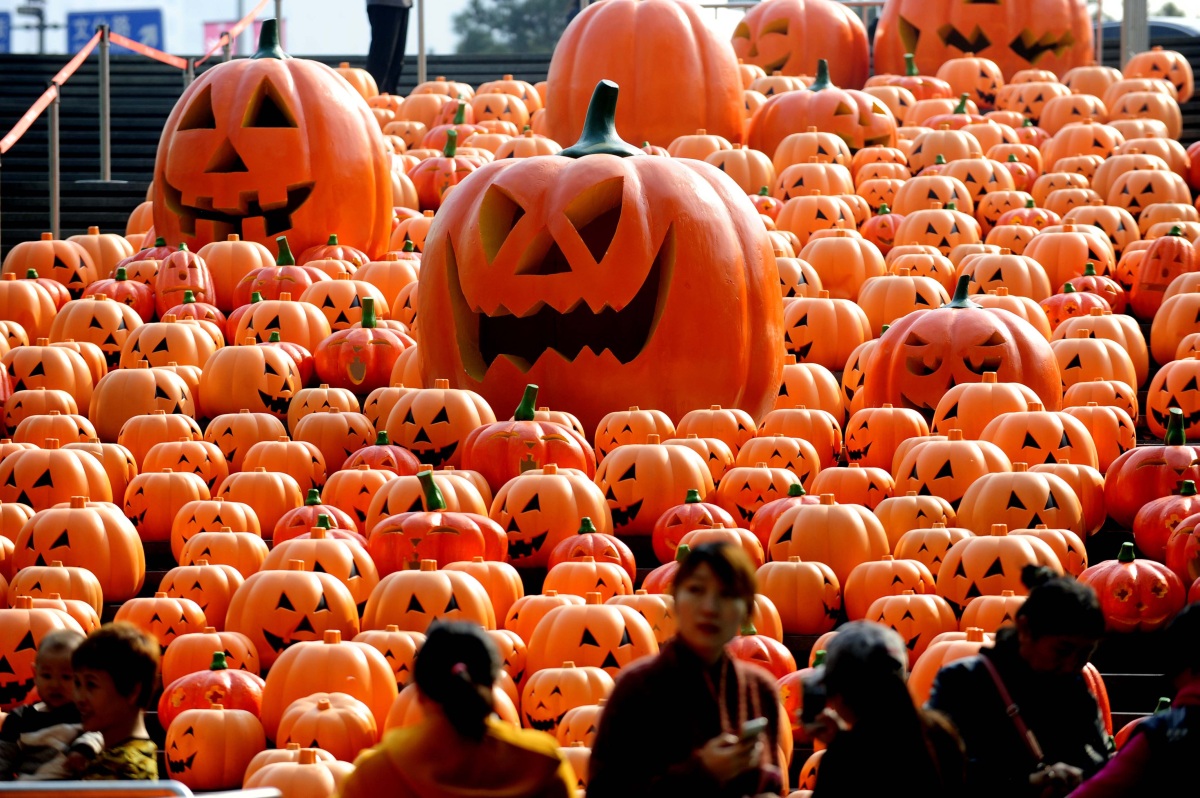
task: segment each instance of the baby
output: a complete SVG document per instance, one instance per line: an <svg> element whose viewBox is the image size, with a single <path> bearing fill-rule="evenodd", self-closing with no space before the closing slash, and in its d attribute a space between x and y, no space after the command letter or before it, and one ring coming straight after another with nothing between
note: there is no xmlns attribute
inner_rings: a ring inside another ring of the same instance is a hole
<svg viewBox="0 0 1200 798"><path fill-rule="evenodd" d="M38 649L35 662L35 683L40 702L17 707L6 717L0 732L0 780L63 780L77 778L87 765L104 747L102 735L97 732L84 732L80 723L80 715L73 701L74 685L72 654L85 637L73 630L58 630L45 635Z"/></svg>

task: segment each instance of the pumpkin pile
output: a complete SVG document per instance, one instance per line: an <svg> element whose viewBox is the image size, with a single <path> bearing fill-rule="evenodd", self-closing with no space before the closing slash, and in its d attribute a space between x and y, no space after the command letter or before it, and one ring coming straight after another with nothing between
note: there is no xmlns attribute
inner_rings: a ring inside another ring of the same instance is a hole
<svg viewBox="0 0 1200 798"><path fill-rule="evenodd" d="M720 540L741 547L760 568L752 624L730 649L780 679L784 758L809 741L794 727L800 673L784 636L818 636L814 658L841 620L867 618L895 627L909 644L914 700L923 701L939 665L978 651L1021 607L1021 567L1038 563L1094 585L1113 633L1160 629L1200 588L1200 429L1200 212L1191 201L1200 173L1177 137L1193 77L1181 55L1157 50L1135 56L1123 71L1083 64L1074 0L1047 0L1004 14L889 1L876 39L879 73L868 77L865 33L853 15L828 0L768 0L751 10L729 44L715 40L691 5L673 0L600 0L575 17L555 53L548 83L428 81L405 98L377 94L364 72L284 56L268 21L257 57L211 68L184 92L163 133L151 198L131 215L125 236L99 232L20 243L5 258L0 287L0 619L6 639L38 641L53 628L95 629L108 606L162 643L165 688L158 706L169 775L197 789L308 784L327 795L386 730L420 721L411 665L434 619L470 620L488 630L504 660L495 703L502 719L555 734L580 775L613 677L675 635L671 586L679 562L693 546ZM636 82L628 50L704 66L708 84ZM30 698L34 646L9 646L0 710ZM1090 565L1085 542L1103 528L1128 532L1118 558ZM838 35L847 56L835 68L804 55ZM225 746L222 757L199 757L187 729ZM147 558L175 563L157 585L147 584ZM929 26L950 18L941 51ZM801 771L801 789L813 779L820 752ZM336 162L312 144L337 141Z"/></svg>

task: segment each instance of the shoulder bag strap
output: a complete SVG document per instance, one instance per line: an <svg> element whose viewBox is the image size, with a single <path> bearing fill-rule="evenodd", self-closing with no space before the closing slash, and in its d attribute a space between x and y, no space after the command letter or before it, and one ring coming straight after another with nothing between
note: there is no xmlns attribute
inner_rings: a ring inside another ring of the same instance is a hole
<svg viewBox="0 0 1200 798"><path fill-rule="evenodd" d="M999 695L1006 707L1006 711L1016 730L1023 740L1026 746L1040 766L1044 760L1044 755L1041 747L1035 735L1022 718L1020 709L1013 699L996 668L989 657L980 655L981 659L992 679Z"/></svg>

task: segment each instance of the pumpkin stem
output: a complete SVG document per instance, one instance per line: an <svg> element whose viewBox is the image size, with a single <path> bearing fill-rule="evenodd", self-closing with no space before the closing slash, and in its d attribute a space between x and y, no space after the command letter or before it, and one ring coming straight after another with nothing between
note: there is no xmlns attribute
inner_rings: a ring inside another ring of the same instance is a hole
<svg viewBox="0 0 1200 798"><path fill-rule="evenodd" d="M533 421L535 417L535 412L538 389L537 384L528 384L525 388L523 396L514 413L513 418L514 421Z"/></svg>
<svg viewBox="0 0 1200 798"><path fill-rule="evenodd" d="M372 329L377 327L374 303L374 298L370 297L362 298L361 305L362 314L361 317L361 324L363 329Z"/></svg>
<svg viewBox="0 0 1200 798"><path fill-rule="evenodd" d="M1184 496L1193 496L1197 494L1196 486L1194 480L1184 480L1179 483L1179 495Z"/></svg>
<svg viewBox="0 0 1200 798"><path fill-rule="evenodd" d="M338 246L338 241L337 234L335 233L330 235L327 244L329 246Z"/></svg>
<svg viewBox="0 0 1200 798"><path fill-rule="evenodd" d="M581 518L580 527L577 534L586 534L597 533L598 531L594 525L591 518L587 516Z"/></svg>
<svg viewBox="0 0 1200 798"><path fill-rule="evenodd" d="M456 157L458 132L452 129L447 131L447 141L443 151L444 157L451 158Z"/></svg>
<svg viewBox="0 0 1200 798"><path fill-rule="evenodd" d="M288 266L295 265L295 260L287 240L286 236L278 236L276 240L278 248L278 254L276 264L280 266Z"/></svg>
<svg viewBox="0 0 1200 798"><path fill-rule="evenodd" d="M944 155L939 153L935 157L935 165L946 165L946 160Z"/></svg>
<svg viewBox="0 0 1200 798"><path fill-rule="evenodd" d="M1031 198L1026 200L1025 208L1031 209L1036 207L1035 201Z"/></svg>
<svg viewBox="0 0 1200 798"><path fill-rule="evenodd" d="M196 302L195 296L193 290L189 289L185 289L184 294L183 300L183 304L191 304Z"/></svg>
<svg viewBox="0 0 1200 798"><path fill-rule="evenodd" d="M272 331L268 340L269 343L280 343L282 342L278 331Z"/></svg>
<svg viewBox="0 0 1200 798"><path fill-rule="evenodd" d="M466 103L460 99L458 103L455 115L452 124L459 125L465 124L465 113Z"/></svg>
<svg viewBox="0 0 1200 798"><path fill-rule="evenodd" d="M167 245L165 238L161 236L157 236L155 240L155 248L162 247L166 247Z"/></svg>
<svg viewBox="0 0 1200 798"><path fill-rule="evenodd" d="M252 294L250 303L253 304L263 301L263 298L260 292L254 291Z"/></svg>
<svg viewBox="0 0 1200 798"><path fill-rule="evenodd" d="M794 483L789 485L787 497L802 497L807 494L801 483Z"/></svg>
<svg viewBox="0 0 1200 798"><path fill-rule="evenodd" d="M1169 446L1179 446L1186 445L1186 439L1184 421L1182 410L1176 406L1169 409L1169 416L1166 428L1166 434L1164 438L1165 444Z"/></svg>
<svg viewBox="0 0 1200 798"><path fill-rule="evenodd" d="M816 78L813 83L809 88L810 91L820 91L829 88L833 88L834 84L831 81L828 68L828 63L826 59L819 59Z"/></svg>
<svg viewBox="0 0 1200 798"><path fill-rule="evenodd" d="M320 490L314 488L310 488L307 493L305 501L305 506L317 506L321 504Z"/></svg>
<svg viewBox="0 0 1200 798"><path fill-rule="evenodd" d="M889 207L887 203L881 203L878 210L877 215L885 215L891 212Z"/></svg>
<svg viewBox="0 0 1200 798"><path fill-rule="evenodd" d="M1007 163L1014 163L1018 162L1017 156L1013 153L1008 154Z"/></svg>
<svg viewBox="0 0 1200 798"><path fill-rule="evenodd" d="M682 563L690 553L690 546L687 544L679 544L676 549L674 561L678 563Z"/></svg>
<svg viewBox="0 0 1200 798"><path fill-rule="evenodd" d="M1135 559L1135 548L1133 542L1126 542L1121 545L1117 559L1121 563L1132 563Z"/></svg>
<svg viewBox="0 0 1200 798"><path fill-rule="evenodd" d="M1022 122L1022 127L1030 127L1034 126L1034 122L1031 118L1027 118Z"/></svg>
<svg viewBox="0 0 1200 798"><path fill-rule="evenodd" d="M408 253L415 252L415 246L412 240L406 240L402 249L403 252Z"/></svg>
<svg viewBox="0 0 1200 798"><path fill-rule="evenodd" d="M702 500L698 490L694 489L689 489L686 494L685 500L685 504L700 503Z"/></svg>
<svg viewBox="0 0 1200 798"><path fill-rule="evenodd" d="M292 57L282 50L279 37L278 20L273 18L263 20L261 27L259 41L259 50L250 58L255 59L265 59L269 58L280 59L288 59Z"/></svg>
<svg viewBox="0 0 1200 798"><path fill-rule="evenodd" d="M741 635L748 636L757 635L757 631L752 622L747 621L747 623L742 627L741 631Z"/></svg>
<svg viewBox="0 0 1200 798"><path fill-rule="evenodd" d="M573 158L577 158L594 154L610 154L622 157L641 155L642 151L623 141L618 134L615 127L615 119L619 86L614 82L602 79L596 86L589 104L582 133L579 140L572 146L561 151L558 155Z"/></svg>
<svg viewBox="0 0 1200 798"><path fill-rule="evenodd" d="M770 196L769 188L763 185L758 193L759 196Z"/></svg>
<svg viewBox="0 0 1200 798"><path fill-rule="evenodd" d="M213 652L213 655L210 670L223 670L228 669L224 652L220 651Z"/></svg>
<svg viewBox="0 0 1200 798"><path fill-rule="evenodd" d="M417 476L423 489L426 508L429 512L446 510L447 506L444 500L442 493L433 480L433 471L422 471Z"/></svg>
<svg viewBox="0 0 1200 798"><path fill-rule="evenodd" d="M915 56L911 53L906 53L904 57L905 63L905 75L912 77L920 75L915 62Z"/></svg>
<svg viewBox="0 0 1200 798"><path fill-rule="evenodd" d="M1181 236L1183 235L1181 227L1178 225L1174 225L1168 233L1169 236Z"/></svg>
<svg viewBox="0 0 1200 798"><path fill-rule="evenodd" d="M966 92L960 95L959 103L955 107L952 113L957 114L967 114L967 104L969 96Z"/></svg>
<svg viewBox="0 0 1200 798"><path fill-rule="evenodd" d="M127 280L127 271L126 267L117 267L115 274L115 280L119 282Z"/></svg>
<svg viewBox="0 0 1200 798"><path fill-rule="evenodd" d="M390 446L390 439L386 430L382 430L377 433L377 437L374 445L379 446Z"/></svg>
<svg viewBox="0 0 1200 798"><path fill-rule="evenodd" d="M25 279L38 279L39 275L36 269L30 268L26 272Z"/></svg>
<svg viewBox="0 0 1200 798"><path fill-rule="evenodd" d="M330 517L326 514L318 514L316 526L323 529L331 529L332 525Z"/></svg>
<svg viewBox="0 0 1200 798"><path fill-rule="evenodd" d="M1085 265L1084 276L1096 276L1095 266L1093 262L1089 262Z"/></svg>
<svg viewBox="0 0 1200 798"><path fill-rule="evenodd" d="M1160 697L1157 703L1153 714L1159 714L1165 712L1171 708L1172 703L1172 699L1168 697Z"/></svg>
<svg viewBox="0 0 1200 798"><path fill-rule="evenodd" d="M826 656L826 649L820 649L815 652L812 664L812 667L818 667L824 664Z"/></svg>
<svg viewBox="0 0 1200 798"><path fill-rule="evenodd" d="M969 299L969 287L972 277L968 274L963 274L959 278L952 301L942 306L943 308L964 309L978 309L983 307Z"/></svg>
<svg viewBox="0 0 1200 798"><path fill-rule="evenodd" d="M1069 282L1064 284L1062 292L1063 294L1074 293L1078 291L1073 284Z"/></svg>

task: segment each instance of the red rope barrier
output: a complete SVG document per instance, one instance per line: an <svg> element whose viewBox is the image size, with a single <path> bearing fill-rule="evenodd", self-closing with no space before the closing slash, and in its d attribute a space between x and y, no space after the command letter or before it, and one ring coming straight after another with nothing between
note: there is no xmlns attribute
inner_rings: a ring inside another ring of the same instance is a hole
<svg viewBox="0 0 1200 798"><path fill-rule="evenodd" d="M199 67L212 57L217 52L239 35L267 5L270 0L261 0L248 14L236 23L218 39L217 43L203 56L194 63L194 67Z"/></svg>
<svg viewBox="0 0 1200 798"><path fill-rule="evenodd" d="M91 53L100 41L101 35L98 30L94 35L58 73L52 78L52 82L60 86L64 84L77 70L82 63Z"/></svg>
<svg viewBox="0 0 1200 798"><path fill-rule="evenodd" d="M179 69L186 69L188 65L187 59L169 54L117 33L109 32L109 38L110 42L138 53L144 56Z"/></svg>
<svg viewBox="0 0 1200 798"><path fill-rule="evenodd" d="M99 43L101 33L97 32L53 78L52 83L22 116L8 133L0 141L0 155L7 153L33 124L40 115L56 98L59 86L66 82L78 69Z"/></svg>

